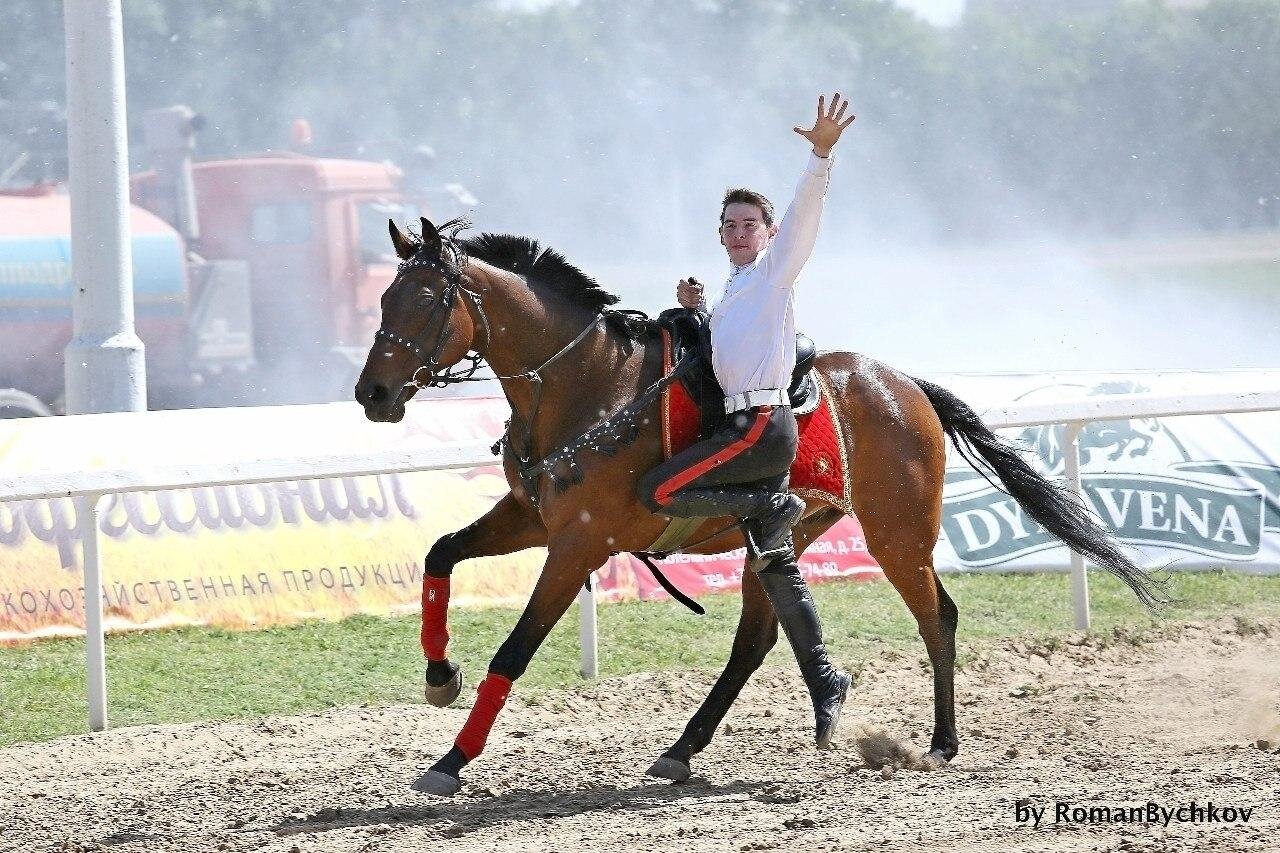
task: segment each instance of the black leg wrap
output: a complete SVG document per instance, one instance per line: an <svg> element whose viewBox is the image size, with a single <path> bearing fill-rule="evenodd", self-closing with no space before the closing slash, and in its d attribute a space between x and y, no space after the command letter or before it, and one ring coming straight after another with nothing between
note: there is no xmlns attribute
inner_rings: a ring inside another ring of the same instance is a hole
<svg viewBox="0 0 1280 853"><path fill-rule="evenodd" d="M432 577L441 578L449 577L461 554L454 541L454 534L448 534L436 540L424 561L424 573Z"/></svg>
<svg viewBox="0 0 1280 853"><path fill-rule="evenodd" d="M452 680L458 672L459 666L448 659L439 661L428 660L425 674L426 682L433 687L440 687Z"/></svg>
<svg viewBox="0 0 1280 853"><path fill-rule="evenodd" d="M772 604L795 655L812 700L815 713L816 739L819 748L826 748L830 743L839 721L841 709L852 680L849 674L837 669L829 660L822 636L822 629L814 602L792 556L789 560L775 560L758 576Z"/></svg>
<svg viewBox="0 0 1280 853"><path fill-rule="evenodd" d="M432 766L431 770L447 774L454 777L458 777L462 768L468 763L468 760L462 752L457 746L453 746L445 755Z"/></svg>

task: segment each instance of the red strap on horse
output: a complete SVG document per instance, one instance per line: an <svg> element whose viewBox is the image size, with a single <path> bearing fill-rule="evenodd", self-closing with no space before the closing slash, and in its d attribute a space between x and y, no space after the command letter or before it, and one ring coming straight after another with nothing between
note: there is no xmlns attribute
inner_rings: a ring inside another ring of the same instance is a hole
<svg viewBox="0 0 1280 853"><path fill-rule="evenodd" d="M438 578L424 574L421 602L422 616L420 635L421 644L426 658L432 661L442 661L447 659L446 649L449 639L447 624L447 616L450 593L450 577Z"/></svg>
<svg viewBox="0 0 1280 853"><path fill-rule="evenodd" d="M455 740L455 745L470 762L483 751L489 734L498 714L504 705L512 685L512 679L490 672L477 688L477 697L466 723Z"/></svg>

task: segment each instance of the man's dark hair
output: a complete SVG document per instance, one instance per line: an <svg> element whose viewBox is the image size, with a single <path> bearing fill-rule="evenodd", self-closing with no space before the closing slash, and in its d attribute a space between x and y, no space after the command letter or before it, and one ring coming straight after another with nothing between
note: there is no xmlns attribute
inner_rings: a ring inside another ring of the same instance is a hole
<svg viewBox="0 0 1280 853"><path fill-rule="evenodd" d="M726 191L722 204L722 210L720 220L721 225L723 224L725 211L728 205L736 203L744 203L757 206L762 210L764 224L771 227L774 223L774 209L772 203L763 195L753 190L745 188L734 188Z"/></svg>

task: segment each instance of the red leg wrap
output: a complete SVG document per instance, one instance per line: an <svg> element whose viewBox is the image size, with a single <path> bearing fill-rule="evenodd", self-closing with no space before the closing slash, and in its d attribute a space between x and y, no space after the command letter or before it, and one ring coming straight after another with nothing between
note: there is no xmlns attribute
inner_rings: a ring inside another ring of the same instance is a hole
<svg viewBox="0 0 1280 853"><path fill-rule="evenodd" d="M447 659L446 650L449 638L447 626L447 616L450 593L450 581L449 577L437 578L424 574L421 603L422 609L422 620L420 638L425 657L429 660L442 661Z"/></svg>
<svg viewBox="0 0 1280 853"><path fill-rule="evenodd" d="M471 761L483 751L487 738L498 714L504 705L513 683L509 678L490 672L477 688L477 697L467 721L455 741L455 746Z"/></svg>

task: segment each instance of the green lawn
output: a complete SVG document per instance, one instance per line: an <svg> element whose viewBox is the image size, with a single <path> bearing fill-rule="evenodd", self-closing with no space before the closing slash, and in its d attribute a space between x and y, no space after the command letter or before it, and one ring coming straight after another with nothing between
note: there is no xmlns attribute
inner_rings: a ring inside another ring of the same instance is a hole
<svg viewBox="0 0 1280 853"><path fill-rule="evenodd" d="M113 726L301 712L337 705L420 701L421 667L416 618L355 618L243 633L191 628L111 636L107 645L110 718ZM663 669L719 668L726 658L739 607L737 595L706 597L707 616L699 618L672 603L641 603L601 606L599 613L602 677ZM54 640L0 649L0 745L86 731L83 640ZM1066 575L969 575L947 576L943 581L960 607L961 664L965 648L1013 635L1054 636L1069 632L1071 615ZM1092 585L1094 632L1151 631L1163 621L1185 621L1232 615L1249 620L1280 618L1280 579L1221 573L1175 574L1171 590L1180 601L1160 620L1147 615L1117 581L1094 572ZM890 647L924 655L912 622L895 591L885 582L830 583L814 588L830 644L841 662L853 667ZM451 653L476 681L519 614L512 609L455 610L451 618ZM521 694L579 683L576 608L560 623L518 686ZM781 642L769 662L784 665L791 655Z"/></svg>

